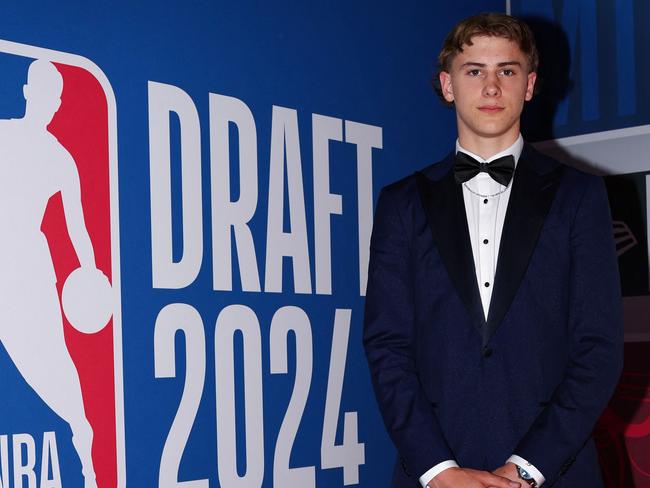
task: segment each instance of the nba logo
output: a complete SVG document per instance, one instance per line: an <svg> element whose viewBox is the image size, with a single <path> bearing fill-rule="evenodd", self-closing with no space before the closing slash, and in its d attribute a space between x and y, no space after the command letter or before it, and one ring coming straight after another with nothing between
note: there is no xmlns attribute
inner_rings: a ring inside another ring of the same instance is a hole
<svg viewBox="0 0 650 488"><path fill-rule="evenodd" d="M0 219L4 234L0 241L0 382L3 400L0 406L0 487L31 488L112 488L125 486L123 391L122 380L116 120L115 99L106 77L92 62L79 56L0 40L0 185Z"/></svg>

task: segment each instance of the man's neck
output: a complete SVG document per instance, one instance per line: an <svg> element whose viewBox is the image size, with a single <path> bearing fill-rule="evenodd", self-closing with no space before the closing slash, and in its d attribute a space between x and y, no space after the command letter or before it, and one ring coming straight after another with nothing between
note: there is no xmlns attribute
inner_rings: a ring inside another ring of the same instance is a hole
<svg viewBox="0 0 650 488"><path fill-rule="evenodd" d="M463 137L463 134L459 134L458 141L461 147L477 155L486 160L512 146L517 140L519 136L518 130L515 134L510 134L506 137L487 138L475 136L467 136Z"/></svg>

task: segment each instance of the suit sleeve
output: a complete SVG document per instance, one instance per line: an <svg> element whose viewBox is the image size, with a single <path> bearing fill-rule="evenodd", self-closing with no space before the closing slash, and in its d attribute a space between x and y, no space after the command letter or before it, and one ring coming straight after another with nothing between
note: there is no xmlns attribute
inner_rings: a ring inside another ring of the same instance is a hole
<svg viewBox="0 0 650 488"><path fill-rule="evenodd" d="M579 451L588 439L596 421L609 400L619 378L622 367L623 333L620 288L616 254L606 190L601 178L589 177L572 225L570 241L571 271L570 275L568 331L571 342L570 357L562 381L556 389L549 404L538 417L529 431L520 442L515 452L538 468L551 483L570 467Z"/></svg>
<svg viewBox="0 0 650 488"><path fill-rule="evenodd" d="M399 200L389 189L381 192L377 206L371 240L368 285L366 296L364 327L364 344L378 404L388 431L402 459L402 466L408 475L416 479L437 463L455 458L446 442L434 412L421 387L413 354L414 320L412 261L410 252L411 240L411 229L400 214Z"/></svg>

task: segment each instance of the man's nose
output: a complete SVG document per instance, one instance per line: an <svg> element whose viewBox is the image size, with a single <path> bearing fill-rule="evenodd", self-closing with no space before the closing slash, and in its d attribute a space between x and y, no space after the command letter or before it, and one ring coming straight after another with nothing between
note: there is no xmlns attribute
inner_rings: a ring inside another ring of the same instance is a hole
<svg viewBox="0 0 650 488"><path fill-rule="evenodd" d="M487 76L483 90L485 96L493 97L501 95L501 90L498 77L495 73L491 73L487 75Z"/></svg>

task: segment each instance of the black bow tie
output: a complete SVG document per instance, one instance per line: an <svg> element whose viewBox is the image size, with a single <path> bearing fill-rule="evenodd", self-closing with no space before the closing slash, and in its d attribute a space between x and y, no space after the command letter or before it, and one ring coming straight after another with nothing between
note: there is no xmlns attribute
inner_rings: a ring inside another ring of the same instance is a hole
<svg viewBox="0 0 650 488"><path fill-rule="evenodd" d="M455 159L454 172L456 183L463 183L469 180L481 172L486 172L495 181L504 186L508 186L512 178L515 167L514 157L509 155L498 158L488 163L483 163L462 152L457 152Z"/></svg>

